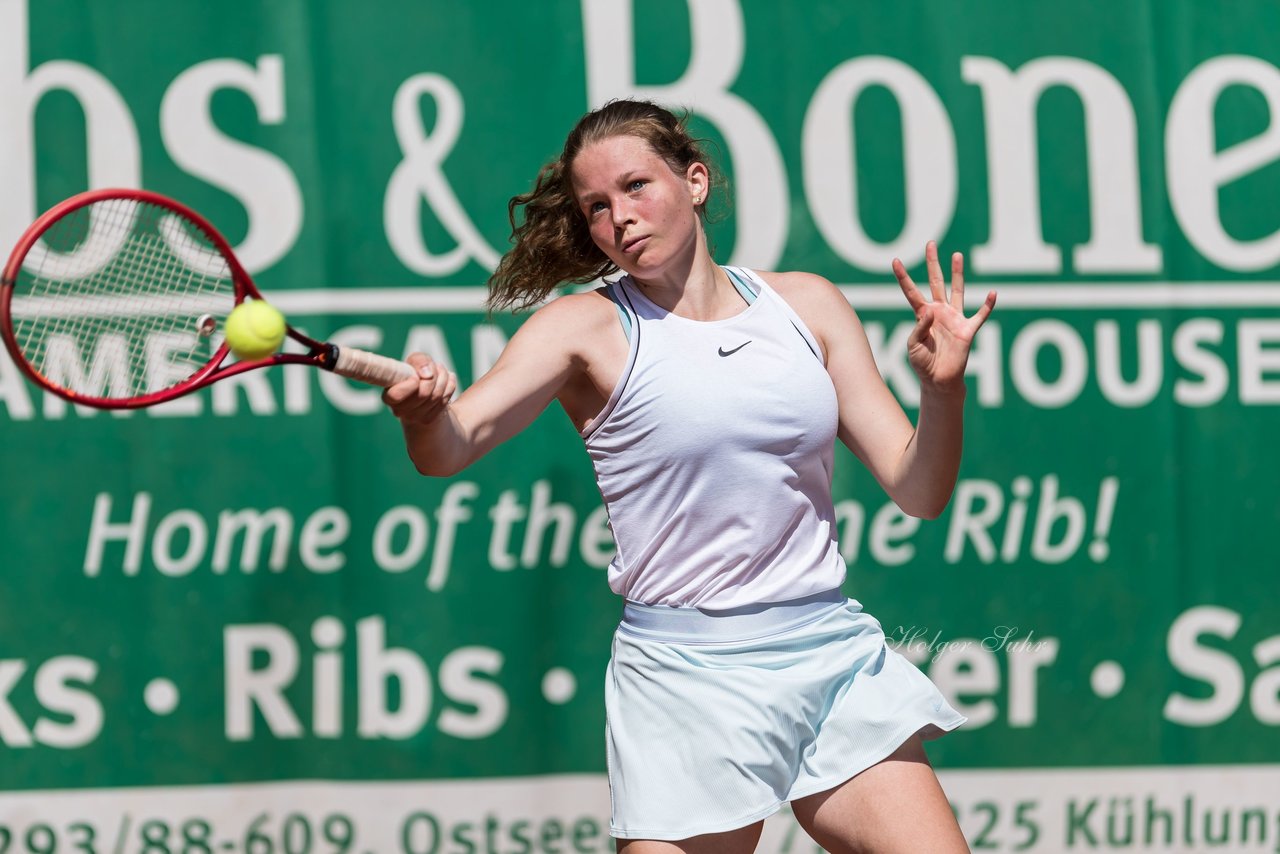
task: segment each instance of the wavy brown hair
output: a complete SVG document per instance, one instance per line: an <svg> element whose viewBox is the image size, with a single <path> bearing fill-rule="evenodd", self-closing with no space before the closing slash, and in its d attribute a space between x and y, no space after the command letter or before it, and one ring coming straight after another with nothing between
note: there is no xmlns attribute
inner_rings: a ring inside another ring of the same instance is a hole
<svg viewBox="0 0 1280 854"><path fill-rule="evenodd" d="M569 134L559 157L542 168L531 191L513 197L508 204L513 248L504 256L489 280L489 310L508 308L516 311L536 306L563 284L586 284L618 269L592 241L586 220L574 196L571 178L573 162L580 152L593 143L615 136L632 136L645 141L675 173L683 175L695 161L705 164L712 176L711 187L723 186L723 181L707 157L701 140L694 139L687 130L687 115L678 115L652 102L636 100L614 100L582 117ZM696 208L705 220L707 197Z"/></svg>

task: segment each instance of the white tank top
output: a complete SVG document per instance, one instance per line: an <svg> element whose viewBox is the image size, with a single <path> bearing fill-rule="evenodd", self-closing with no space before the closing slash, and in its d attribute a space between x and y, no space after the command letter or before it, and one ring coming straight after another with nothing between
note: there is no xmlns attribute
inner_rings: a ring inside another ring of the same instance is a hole
<svg viewBox="0 0 1280 854"><path fill-rule="evenodd" d="M700 322L677 316L649 301L629 276L609 286L630 325L629 360L603 411L583 433L618 548L608 572L611 589L627 599L644 604L721 609L793 599L839 587L847 571L838 549L831 489L833 449L838 419L836 394L813 336L787 304L753 272L725 267L759 296L737 315L720 321Z"/></svg>

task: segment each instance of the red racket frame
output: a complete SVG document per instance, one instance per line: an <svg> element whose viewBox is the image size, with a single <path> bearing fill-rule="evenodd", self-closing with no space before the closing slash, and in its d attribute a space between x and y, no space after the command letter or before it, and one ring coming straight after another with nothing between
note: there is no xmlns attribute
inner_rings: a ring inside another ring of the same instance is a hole
<svg viewBox="0 0 1280 854"><path fill-rule="evenodd" d="M85 192L64 200L40 216L20 238L0 276L0 336L17 366L34 383L74 403L104 409L131 409L149 406L175 399L224 378L255 369L283 364L308 364L331 371L337 357L337 347L305 336L286 323L286 335L309 349L306 354L280 353L258 360L222 364L231 352L225 340L205 365L184 381L163 390L132 398L116 399L87 396L65 388L43 377L24 357L14 334L11 303L19 272L32 246L58 221L70 213L97 202L112 199L131 200L164 208L192 223L212 242L228 263L234 287L234 306L248 298L265 299L239 262L225 238L203 217L183 204L160 194L144 190L121 188L107 188Z"/></svg>

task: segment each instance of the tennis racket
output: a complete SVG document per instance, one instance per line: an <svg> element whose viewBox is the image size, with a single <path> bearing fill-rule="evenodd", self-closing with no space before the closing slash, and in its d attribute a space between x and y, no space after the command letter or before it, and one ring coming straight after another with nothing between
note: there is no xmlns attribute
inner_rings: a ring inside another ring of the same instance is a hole
<svg viewBox="0 0 1280 854"><path fill-rule="evenodd" d="M286 335L306 348L306 353L280 353L253 361L234 361L222 335L227 316L241 301L263 298L225 240L206 219L176 201L151 192L127 189L102 189L79 194L51 208L29 227L14 249L0 277L0 336L18 367L36 384L77 404L107 409L139 408L165 402L244 371L282 364L307 364L383 388L416 374L407 363L353 348L317 341L287 326Z"/></svg>

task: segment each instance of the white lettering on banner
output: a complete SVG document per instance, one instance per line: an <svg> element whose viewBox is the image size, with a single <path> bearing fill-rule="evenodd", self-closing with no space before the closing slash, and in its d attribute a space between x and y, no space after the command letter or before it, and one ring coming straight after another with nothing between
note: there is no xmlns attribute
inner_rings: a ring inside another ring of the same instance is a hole
<svg viewBox="0 0 1280 854"><path fill-rule="evenodd" d="M220 511L215 518L212 555L208 549L210 522L191 509L176 509L160 518L147 544L153 498L146 491L135 494L126 521L112 522L114 502L110 492L95 496L83 568L86 577L100 577L109 544L123 543L124 551L118 566L123 576L138 576L146 554L159 573L171 577L182 577L205 565L215 574L224 575L234 565L246 574L256 571L261 561L262 545L268 533L273 537L268 567L275 573L284 570L294 544L294 515L282 506L265 511L249 508ZM301 567L318 574L333 572L345 565L346 557L339 549L350 532L350 521L345 510L333 506L316 509L302 524L296 547ZM181 554L173 554L175 539L187 543ZM238 561L234 559L235 541L243 534Z"/></svg>
<svg viewBox="0 0 1280 854"><path fill-rule="evenodd" d="M767 123L747 101L729 91L742 69L746 47L744 15L738 0L686 0L691 32L691 54L686 71L675 83L648 86L636 82L634 8L632 0L582 0L589 104L597 107L614 98L635 97L688 108L713 123L726 141L734 174L734 193L738 208L752 213L738 218L731 263L773 270L782 256L788 235L790 203L786 169L776 141Z"/></svg>
<svg viewBox="0 0 1280 854"><path fill-rule="evenodd" d="M263 542L267 535L271 534L271 547L268 568L274 572L284 571L293 538L293 517L284 507L278 507L265 511L246 509L235 511L223 511L219 513L211 569L216 573L225 573L231 564L232 551L237 535L243 532L243 543L240 552L239 568L246 573L253 573L259 565Z"/></svg>
<svg viewBox="0 0 1280 854"><path fill-rule="evenodd" d="M26 670L26 662L19 660L0 660L0 741L8 747L30 747L33 743L30 731L9 703L8 697Z"/></svg>
<svg viewBox="0 0 1280 854"><path fill-rule="evenodd" d="M316 573L329 573L341 569L346 563L345 554L336 550L345 540L350 532L350 518L343 508L335 506L320 508L308 517L302 527L298 546L299 556L304 566ZM321 550L335 549L327 553Z"/></svg>
<svg viewBox="0 0 1280 854"><path fill-rule="evenodd" d="M197 346L195 333L171 332L158 332L146 335L144 352L147 387L150 391L158 391L175 385L187 379L201 363L189 360L185 355L194 352ZM148 408L148 414L155 417L199 416L203 410L203 399L189 395Z"/></svg>
<svg viewBox="0 0 1280 854"><path fill-rule="evenodd" d="M1280 838L1280 815L1273 795L1280 766L1263 764L1228 766L1190 765L1181 766L939 770L938 776L972 849L1039 852L1096 851L1275 851Z"/></svg>
<svg viewBox="0 0 1280 854"><path fill-rule="evenodd" d="M30 64L28 0L0 0L0 200L0 245L6 253L37 215L35 110L42 97L58 89L74 96L84 113L88 180L92 186L138 187L141 183L141 150L132 114L118 91L99 72L80 63L65 61L47 61L32 71Z"/></svg>
<svg viewBox="0 0 1280 854"><path fill-rule="evenodd" d="M129 342L123 335L104 334L97 337L91 354L86 360L82 355L79 338L70 335L52 334L45 339L42 375L51 382L64 387L79 390L82 394L121 397L128 396L132 387L132 364L129 354ZM67 403L63 398L46 394L43 406L44 419L56 420L64 417ZM91 407L77 406L77 414L87 418L97 412Z"/></svg>
<svg viewBox="0 0 1280 854"><path fill-rule="evenodd" d="M608 835L610 806L607 776L601 773L385 781L293 780L229 784L17 791L0 792L0 808L15 839L43 840L53 827L92 830L99 840L127 839L128 851L143 850L148 838L177 851L186 840L213 850L299 850L297 840L324 839L343 850L435 854L521 852L543 854L614 854L614 841ZM1191 851L1274 852L1280 836L1280 813L1271 797L1280 765L1273 764L1050 768L938 768L939 779L972 849L1058 854L1067 851ZM756 850L763 854L798 854L816 850L786 805L766 820ZM142 837L136 817L151 819L141 824L154 836Z"/></svg>
<svg viewBox="0 0 1280 854"><path fill-rule="evenodd" d="M1007 725L1014 728L1033 727L1038 721L1038 672L1056 662L1061 644L1057 637L1039 638L1032 632L1022 636L1016 626L998 626L984 639L966 638L943 640L940 632L931 634L927 628L898 626L886 632L887 642L898 652L925 671L953 707L969 718L965 729L980 729L999 720L1000 706L995 699L1002 690L1000 653L1007 659Z"/></svg>
<svg viewBox="0 0 1280 854"><path fill-rule="evenodd" d="M1222 226L1219 198L1220 188L1280 160L1280 69L1260 59L1247 56L1221 56L1208 60L1193 70L1180 85L1170 105L1166 125L1166 178L1170 203L1177 220L1190 243L1204 256L1224 269L1240 271L1264 270L1280 262L1280 229L1256 240L1236 240ZM1222 92L1232 86L1247 86L1266 98L1269 123L1262 134L1218 150L1215 110Z"/></svg>
<svg viewBox="0 0 1280 854"><path fill-rule="evenodd" d="M1006 501L1004 490L995 482L979 479L963 479L958 483L951 503L944 554L947 563L957 563L965 558L967 547L972 547L976 557L981 563L1012 563L1022 559L1025 524L1028 517L1033 486L1030 478L1018 477L1011 484L1012 501ZM1031 559L1044 564L1059 564L1074 558L1085 542L1088 512L1080 498L1061 494L1058 475L1046 474L1039 480L1039 498L1035 505L1032 532L1027 550ZM1103 562L1109 554L1108 541L1119 488L1118 478L1106 477L1100 482L1094 512L1093 538L1086 552L1094 562ZM994 531L1006 519L1002 548L997 550Z"/></svg>
<svg viewBox="0 0 1280 854"><path fill-rule="evenodd" d="M1172 337L1172 351L1175 361L1193 376L1176 378L1173 388L1174 400L1182 406L1208 406L1224 398L1227 392L1230 380L1230 373L1225 362L1210 349L1205 349L1210 345L1221 345L1224 335L1224 324L1218 320L1205 318L1188 320L1177 327Z"/></svg>
<svg viewBox="0 0 1280 854"><path fill-rule="evenodd" d="M444 588L448 580L458 525L472 518L473 512L465 507L465 502L474 499L480 492L478 484L468 481L453 481L447 487L436 511L437 535L426 583L428 589L436 593Z"/></svg>
<svg viewBox="0 0 1280 854"><path fill-rule="evenodd" d="M898 60L882 57L867 57L847 61L832 71L819 85L806 112L802 135L804 188L815 223L832 250L855 267L888 270L895 256L909 267L923 260L926 241L946 233L954 216L958 187L955 135L943 103L918 71ZM903 124L906 218L897 239L885 244L873 242L861 226L858 203L854 108L858 98L870 86L886 87L899 103Z"/></svg>
<svg viewBox="0 0 1280 854"><path fill-rule="evenodd" d="M255 740L255 711L261 714L269 737L282 739L303 738L309 724L314 734L328 738L343 736L341 667L351 656L341 655L347 632L338 617L322 616L313 623L311 636L317 650L312 658L313 688L311 709L299 708L285 695L297 679L304 655L298 637L276 624L229 625L224 628L226 738L231 741ZM427 727L434 704L431 672L423 658L412 649L387 646L385 619L373 616L356 621L355 682L357 689L357 736L364 739L409 739ZM453 705L441 708L435 726L445 734L464 739L483 739L496 733L508 720L510 704L506 692L497 681L505 661L501 652L486 646L463 646L446 653L439 662L438 692ZM392 704L389 686L394 680L399 700Z"/></svg>
<svg viewBox="0 0 1280 854"><path fill-rule="evenodd" d="M1112 403L1121 407L1136 407L1145 405L1153 400L1163 384L1163 368L1162 331L1158 320L1141 320L1137 326L1138 353L1136 378L1132 381L1126 380L1121 371L1121 340L1119 324L1111 320L1100 320L1096 327L1097 379L1103 395Z"/></svg>
<svg viewBox="0 0 1280 854"><path fill-rule="evenodd" d="M225 509L206 515L185 507L168 511L152 525L153 500L149 493L139 492L133 498L129 510L118 518L115 498L105 491L94 498L82 571L87 578L101 577L109 559L116 575L139 576L145 561L164 577L179 578L202 568L214 575L227 575L236 567L240 574L252 574L262 565L264 544L271 537L267 567L273 572L286 572L295 553L301 568L316 574L333 573L347 564L347 554L342 549L351 530L351 519L342 507L319 507L297 525L299 514L284 507ZM606 568L615 552L606 509L598 505L582 518L572 505L554 500L550 480L531 483L525 502L514 489L501 492L490 508L473 507L482 490L474 480L450 480L433 512L411 505L399 505L383 511L374 523L369 554L375 566L388 573L402 573L421 566L425 571L425 586L434 593L447 588L459 536L475 518L489 519L487 552L492 569L563 567L574 558L593 568ZM520 543L519 560L512 552L513 539ZM898 536L906 536L900 522L892 527ZM434 516L434 542L428 516ZM522 531L516 523L527 521Z"/></svg>
<svg viewBox="0 0 1280 854"><path fill-rule="evenodd" d="M254 732L254 709L260 713L275 738L300 738L304 728L283 692L297 675L300 657L296 643L288 631L277 625L227 626L224 630L224 706L226 738L232 742L252 739ZM255 658L265 663L254 667Z"/></svg>
<svg viewBox="0 0 1280 854"><path fill-rule="evenodd" d="M1240 394L1242 401L1267 404L1280 404L1280 321L1247 319L1241 321L1238 333L1238 360L1240 375Z"/></svg>
<svg viewBox="0 0 1280 854"><path fill-rule="evenodd" d="M443 277L457 272L471 259L487 270L494 270L500 255L487 244L470 219L444 174L443 164L461 134L464 109L462 97L452 82L439 74L420 74L406 80L396 92L393 104L393 126L403 158L392 173L384 199L384 228L393 252L406 267L424 276ZM422 204L424 200L458 244L445 254L435 255L425 245L422 233ZM432 132L428 133L423 125L419 100L429 94L435 103L436 119Z"/></svg>
<svg viewBox="0 0 1280 854"><path fill-rule="evenodd" d="M98 677L98 663L80 656L63 655L48 659L35 668L33 676L35 698L42 710L57 714L57 719L40 715L30 729L10 703L9 697L28 670L28 662L21 660L0 660L0 744L8 748L32 747L37 744L64 749L78 748L90 743L101 733L105 718L101 701L88 690Z"/></svg>
<svg viewBox="0 0 1280 854"><path fill-rule="evenodd" d="M980 88L984 114L990 239L973 250L972 267L979 273L1061 273L1061 247L1047 243L1042 229L1036 108L1047 89L1063 86L1079 97L1084 113L1090 239L1073 250L1073 269L1086 273L1153 273L1163 268L1162 248L1143 239L1138 137L1133 100L1114 74L1094 63L1064 55L1034 58L1014 70L993 56L963 55L957 77ZM921 234L939 235L952 220L956 188L953 128L935 87L894 58L873 55L848 59L827 74L805 114L803 179L815 223L836 254L860 269L881 270L879 259L901 243L904 257L918 257ZM747 60L745 13L739 0L686 0L692 40L687 67L674 83L646 84L636 81L636 9L632 0L582 0L588 102L597 106L612 98L638 96L689 108L714 125L726 141L740 210L732 261L767 268L776 267L788 243L792 200L776 134L749 101L732 91ZM1179 226L1198 253L1227 270L1260 271L1280 263L1280 228L1261 238L1236 239L1223 226L1217 191L1280 160L1280 69L1257 57L1226 55L1208 58L1182 81L1171 100L1164 131L1165 189ZM303 203L293 171L275 154L226 136L214 126L208 110L215 91L229 88L248 94L264 125L284 122L285 86L282 56L267 52L253 66L229 57L202 60L178 75L165 93L158 118L167 155L185 170L232 194L248 212L249 232L237 251L249 270L264 269L292 252L303 225ZM46 93L64 89L80 103L85 115L89 185L139 186L143 169L135 117L123 97L101 73L80 63L55 59L30 69L29 0L0 0L0 187L0 197L17 201L0 208L0 245L11 245L36 214L35 108ZM435 72L408 77L395 91L390 118L404 157L390 177L383 203L384 232L404 267L429 277L453 275L470 259L492 270L499 254L483 240L444 175L443 162L462 136L463 100L455 82ZM904 158L908 204L906 225L896 242L880 248L859 227L851 164L850 105L869 81L892 89L906 120ZM1264 132L1220 151L1216 147L1219 97L1232 86L1247 86L1266 98L1271 120ZM425 246L420 220L424 200L458 245L436 253ZM428 135L418 102L428 94L434 100L436 125ZM925 187L943 195L925 206ZM777 61L762 50L762 62Z"/></svg>
<svg viewBox="0 0 1280 854"><path fill-rule="evenodd" d="M994 655L975 643L967 644L959 643L948 647L936 657L926 672L941 692L950 699L953 706L961 713L970 719L966 726L977 729L989 724L997 717L996 705L990 698L967 702L963 698L993 693L999 688L1000 680L999 666Z"/></svg>
<svg viewBox="0 0 1280 854"><path fill-rule="evenodd" d="M486 557L494 570L507 571L521 566L527 569L565 566L569 560L573 530L577 523L577 515L571 505L551 502L550 482L542 480L533 483L530 506L521 504L516 490L504 490L487 513L492 526ZM602 569L609 565L616 551L608 519L607 508L601 505L588 514L579 532L577 557L590 567ZM512 551L511 543L515 524L528 519L518 561ZM544 564L544 536L549 528L553 531L551 548Z"/></svg>
<svg viewBox="0 0 1280 854"><path fill-rule="evenodd" d="M905 514L893 501L886 501L876 511L868 529L865 523L867 509L855 499L846 499L835 503L834 507L842 559L851 564L858 561L862 543L866 541L871 559L878 566L897 566L910 562L916 555L915 546L908 540L919 531L922 519Z"/></svg>
<svg viewBox="0 0 1280 854"><path fill-rule="evenodd" d="M541 565L544 548L544 537L549 528L554 531L548 562L550 566L563 566L568 560L576 518L575 510L568 504L551 502L551 482L540 480L532 484L532 496L521 554L521 563L526 569Z"/></svg>
<svg viewBox="0 0 1280 854"><path fill-rule="evenodd" d="M1078 94L1084 107L1089 173L1090 241L1075 250L1073 260L1076 272L1156 272L1162 268L1162 252L1158 246L1143 242L1134 109L1126 92L1111 74L1090 62L1066 57L1044 57L1027 63L1015 73L996 59L966 55L961 61L961 77L982 88L991 198L991 240L972 248L973 269L988 273L1019 272L1059 273L1062 267L1060 249L1044 244L1040 213L1039 174L1035 126L1036 104L1049 86L1066 86Z"/></svg>
<svg viewBox="0 0 1280 854"><path fill-rule="evenodd" d="M224 135L213 122L210 105L216 91L232 89L249 95L263 125L281 125L285 118L285 91L283 59L277 55L260 55L256 68L240 61L227 59L209 60L193 66L177 76L165 92L160 111L160 127L165 146L175 163L186 171L231 194L245 208L249 222L247 234L234 249L238 259L251 274L267 268L285 256L295 244L303 223L303 198L294 173L284 161L272 153Z"/></svg>
<svg viewBox="0 0 1280 854"><path fill-rule="evenodd" d="M80 686L90 686L98 676L98 664L90 659L77 656L64 655L50 659L37 670L35 676L35 693L41 704L64 720L52 719L43 716L37 720L32 732L37 743L48 746L66 749L81 747L93 741L102 730L104 721L103 707L98 698Z"/></svg>
<svg viewBox="0 0 1280 854"><path fill-rule="evenodd" d="M1168 319L1144 318L1126 323L1098 317L1085 330L1056 318L1035 319L1014 331L1006 351L1007 328L996 320L989 321L976 337L966 373L977 404L984 408L1003 408L1009 390L1037 409L1067 408L1095 391L1104 403L1123 408L1147 406L1167 394L1177 405L1207 408L1232 396L1232 369L1238 371L1234 399L1244 406L1280 406L1280 320L1252 318L1234 320L1234 348L1227 340L1227 320L1192 317L1168 327ZM142 411L148 417L236 416L246 411L259 417L309 415L315 408L314 388L321 392L319 401L350 415L384 416L379 390L309 367L287 366L266 371L254 371L217 382L212 388ZM144 370L153 383L163 384L186 372L180 360L190 339L153 334L144 343L145 366L130 368L119 344L104 336L89 353L65 337L51 336L46 367L52 380L116 391L130 370ZM907 408L919 407L919 383L905 355L913 321L889 322L865 320L863 326L875 360L888 386ZM62 399L45 392L40 407L33 406L30 389L6 353L0 351L0 411L13 421L93 416L94 410L66 404ZM476 324L470 330L472 379L491 367L507 340L503 331L489 324ZM430 351L451 371L454 360L440 325L411 326L400 351ZM361 324L334 329L329 341L377 351L396 351L380 325ZM1047 357L1056 370L1041 364ZM128 411L112 416L130 418ZM1165 358L1176 370L1166 370Z"/></svg>
<svg viewBox="0 0 1280 854"><path fill-rule="evenodd" d="M426 666L420 657L408 649L387 647L385 622L376 616L357 621L358 694L359 698L358 733L364 739L378 738L407 739L418 733L426 722L431 706L430 677ZM392 679L398 684L399 700L394 709L389 705L387 686Z"/></svg>
<svg viewBox="0 0 1280 854"><path fill-rule="evenodd" d="M398 505L381 512L374 523L368 556L381 571L397 574L422 567L428 591L440 592L448 586L459 536L485 536L488 567L497 572L563 567L576 560L592 568L606 568L615 553L606 508L599 504L583 516L572 504L554 499L550 480L535 480L524 500L517 490L504 490L477 507L482 488L475 481L455 479L449 482L433 512L415 505ZM321 575L345 567L348 555L341 549L352 527L345 510L324 506L307 515L295 545L296 512L283 507L225 509L206 516L187 508L172 509L151 526L152 498L148 492L136 493L125 519L113 519L115 499L105 491L94 498L83 568L85 577L102 577L105 567L126 578L140 575L147 559L161 575L177 579L203 568L213 575L226 575L236 566L241 574L252 574L262 563L264 542L272 536L268 567L273 573L290 571L290 558L296 553L300 569ZM1012 479L1008 499L999 483L980 479L960 479L949 511L943 559L950 564L961 562L971 547L980 562L1012 564L1027 559L1052 566L1073 559L1083 547L1093 562L1106 561L1119 490L1118 477L1103 477L1092 509L1076 496L1064 494L1057 474L1045 474L1035 481L1025 475ZM856 500L844 499L835 508L843 558L856 563L864 545L878 566L905 565L918 555L912 539L920 530L920 520L906 515L887 498L866 524L867 510ZM436 517L434 542L429 515Z"/></svg>
<svg viewBox="0 0 1280 854"><path fill-rule="evenodd" d="M110 493L100 493L95 497L83 570L87 577L98 577L101 571L106 543L115 540L122 540L126 543L123 559L120 565L123 575L136 576L140 570L146 532L152 501L150 493L140 492L134 496L128 522L111 523L112 499Z"/></svg>
<svg viewBox="0 0 1280 854"><path fill-rule="evenodd" d="M346 637L346 629L337 617L321 617L312 624L311 637L317 648L313 666L313 713L312 729L315 736L323 738L336 738L341 736L343 727L343 683L342 679L343 659L340 648Z"/></svg>
<svg viewBox="0 0 1280 854"><path fill-rule="evenodd" d="M516 490L505 490L499 495L497 503L488 511L492 525L487 557L490 564L496 570L505 571L517 568L517 561L510 551L511 530L514 524L525 519L527 510L519 503Z"/></svg>
<svg viewBox="0 0 1280 854"><path fill-rule="evenodd" d="M151 554L157 570L166 576L177 577L189 574L203 559L208 542L208 528L202 517L193 510L174 510L161 518L157 524L152 540ZM175 538L186 543L184 551L177 555L173 552Z"/></svg>
<svg viewBox="0 0 1280 854"><path fill-rule="evenodd" d="M7 351L0 347L0 403L9 420L17 422L33 420L36 416L36 410L29 391L35 386L29 385L26 379L9 355ZM63 417L65 410L54 417ZM44 395L46 399L50 396Z"/></svg>
<svg viewBox="0 0 1280 854"><path fill-rule="evenodd" d="M1010 354L1010 375L1014 384L1026 399L1041 408L1056 408L1064 406L1079 397L1086 384L1088 363L1088 350L1083 340L1073 327L1059 320L1043 319L1028 324L1014 339ZM1054 381L1045 380L1039 372L1038 363L1041 351L1048 346L1056 350L1061 370Z"/></svg>
<svg viewBox="0 0 1280 854"><path fill-rule="evenodd" d="M1185 726L1206 727L1222 723L1237 712L1245 697L1246 674L1243 667L1234 655L1223 649L1203 643L1200 638L1207 636L1224 642L1233 640L1242 626L1243 618L1237 611L1218 606L1202 605L1183 612L1171 625L1167 638L1167 653L1170 662L1179 673L1208 685L1208 697L1192 697L1176 691L1168 696L1163 711L1165 719ZM1258 668L1266 668L1256 675L1248 693L1250 712L1259 722L1273 726L1280 725L1280 665L1280 644L1280 633L1259 641L1252 649L1252 656Z"/></svg>
<svg viewBox="0 0 1280 854"><path fill-rule="evenodd" d="M234 415L239 409L239 395L243 393L250 412L256 415L269 416L277 414L278 407L269 374L264 371L249 371L223 379L211 387L212 410L215 415Z"/></svg>
<svg viewBox="0 0 1280 854"><path fill-rule="evenodd" d="M323 851L434 854L614 854L614 841L609 835L609 790L605 774L552 774L522 777L426 779L395 781L276 781L253 783L0 792L0 813L13 840L32 839L31 849L43 851L42 842L57 835L62 845L49 851L69 851L83 840L125 840L117 850L131 854L155 851ZM793 854L779 845L786 830L781 814L767 825L761 854ZM85 845L82 850L114 850Z"/></svg>
<svg viewBox="0 0 1280 854"><path fill-rule="evenodd" d="M429 525L425 512L411 505L401 505L392 508L382 515L375 526L373 537L372 555L376 566L387 572L398 573L415 566L420 560L426 548L429 532ZM401 527L405 532L403 545L397 546Z"/></svg>
<svg viewBox="0 0 1280 854"><path fill-rule="evenodd" d="M497 676L502 669L503 657L499 651L488 647L473 646L456 649L441 662L439 677L441 691L454 702L475 708L475 714L466 714L454 708L444 708L439 715L439 727L441 731L456 738L475 739L485 738L496 732L508 718L509 704L506 693L492 679L476 678L478 674Z"/></svg>
<svg viewBox="0 0 1280 854"><path fill-rule="evenodd" d="M285 365L280 372L283 380L285 413L292 415L304 415L312 412L312 383L316 381L316 373L311 367L302 365ZM292 338L285 345L285 352L292 350ZM233 411L225 414L234 414Z"/></svg>
<svg viewBox="0 0 1280 854"><path fill-rule="evenodd" d="M1254 679L1250 691L1250 706L1255 717L1262 723L1273 726L1280 726L1280 666L1271 666L1280 664L1280 633L1257 643L1253 649L1254 660L1258 667L1267 668Z"/></svg>
<svg viewBox="0 0 1280 854"><path fill-rule="evenodd" d="M1126 333L1115 320L1094 320L1091 346L1075 327L1057 319L1041 319L1022 326L1013 337L1009 351L1008 377L1020 398L1039 408L1062 408L1077 402L1089 386L1090 363L1102 400L1117 407L1132 408L1152 403L1169 381L1164 367L1165 327L1162 320L1144 319L1136 322L1136 375L1130 381L1123 370ZM1179 323L1168 337L1173 363L1186 373L1172 381L1172 397L1177 404L1196 407L1215 405L1227 397L1230 387L1229 361L1209 345L1220 345L1224 337L1224 321L1207 318L1193 318ZM1280 347L1266 345L1280 342L1280 322L1242 318L1238 323L1239 401L1246 405L1280 404ZM977 392L978 404L992 408L1002 406L1005 398L1001 323L992 320L980 331L966 372ZM887 344L874 322L865 325L881 370L893 390L908 406L913 398L918 403L918 385L906 362L904 342L912 324L905 322L895 327L894 336ZM1043 376L1039 362L1043 352L1052 352L1059 369L1053 377Z"/></svg>

